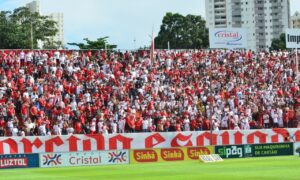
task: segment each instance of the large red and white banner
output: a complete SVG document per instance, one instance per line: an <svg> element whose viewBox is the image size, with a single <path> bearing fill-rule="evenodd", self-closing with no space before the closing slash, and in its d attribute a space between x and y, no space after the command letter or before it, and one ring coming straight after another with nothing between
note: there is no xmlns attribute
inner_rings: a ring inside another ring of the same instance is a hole
<svg viewBox="0 0 300 180"><path fill-rule="evenodd" d="M4 137L0 138L0 154L12 154L33 153L56 152L69 152L103 150L128 149L162 148L193 146L206 146L210 145L210 138L212 137L212 145L247 144L256 144L271 143L284 142L284 137L289 133L296 142L300 142L300 129L268 129L264 130L232 131L214 131L211 137L211 133L206 131L180 132L148 133L111 134L107 135L80 135L58 136L21 137Z"/></svg>

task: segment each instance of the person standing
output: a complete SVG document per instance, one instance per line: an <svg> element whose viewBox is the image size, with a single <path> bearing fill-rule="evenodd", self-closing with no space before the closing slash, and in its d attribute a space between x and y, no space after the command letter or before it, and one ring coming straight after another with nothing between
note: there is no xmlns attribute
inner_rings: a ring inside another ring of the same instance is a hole
<svg viewBox="0 0 300 180"><path fill-rule="evenodd" d="M186 114L184 121L183 120L184 126L184 131L190 131L190 121L187 115Z"/></svg>
<svg viewBox="0 0 300 180"><path fill-rule="evenodd" d="M269 120L269 115L265 110L263 117L264 124L264 128L269 128L270 118Z"/></svg>
<svg viewBox="0 0 300 180"><path fill-rule="evenodd" d="M278 121L278 125L280 128L284 127L283 118L283 112L282 108L278 107L277 109Z"/></svg>
<svg viewBox="0 0 300 180"><path fill-rule="evenodd" d="M278 122L278 115L276 109L272 109L271 112L271 116L273 120L273 128L278 128L279 127Z"/></svg>
<svg viewBox="0 0 300 180"><path fill-rule="evenodd" d="M144 132L148 132L149 126L149 122L147 118L145 118L144 120L143 118L142 127L142 131Z"/></svg>
<svg viewBox="0 0 300 180"><path fill-rule="evenodd" d="M118 125L119 133L124 133L125 131L125 120L123 117L118 121Z"/></svg>

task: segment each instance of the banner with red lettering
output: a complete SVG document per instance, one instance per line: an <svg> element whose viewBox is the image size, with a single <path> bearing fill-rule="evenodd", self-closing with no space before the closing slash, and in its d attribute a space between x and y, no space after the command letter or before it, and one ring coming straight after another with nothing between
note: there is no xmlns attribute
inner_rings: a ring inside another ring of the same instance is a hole
<svg viewBox="0 0 300 180"><path fill-rule="evenodd" d="M158 148L150 149L135 149L130 151L130 163L138 163L159 162L163 162L180 161L199 160L199 156L202 155L214 154L214 146L208 146L204 147L182 147L166 148L156 149Z"/></svg>
<svg viewBox="0 0 300 180"><path fill-rule="evenodd" d="M258 144L283 142L288 133L292 136L296 142L300 142L300 129L266 129L262 130L234 131L215 131L212 135L207 131L177 132L149 133L132 133L118 134L100 135L102 134L94 135L80 135L58 136L21 137L0 137L0 154L12 154L33 153L56 152L69 152L101 150L131 149L163 148L197 146L206 146L210 145L210 138L212 138L212 145L247 144Z"/></svg>

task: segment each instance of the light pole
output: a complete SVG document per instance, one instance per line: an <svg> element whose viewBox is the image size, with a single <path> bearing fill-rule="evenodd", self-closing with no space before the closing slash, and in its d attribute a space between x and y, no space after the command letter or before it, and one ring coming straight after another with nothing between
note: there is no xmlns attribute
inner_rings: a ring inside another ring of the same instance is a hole
<svg viewBox="0 0 300 180"><path fill-rule="evenodd" d="M209 106L209 114L210 114L208 118L209 118L210 122L210 145L213 145L213 120L212 121L213 114L212 116L213 112L213 97L214 99L213 95L212 82L213 81L211 75L207 74L209 75L209 91L210 97L209 101L210 99ZM209 69L213 68L212 67L211 61L210 64L208 65L210 65Z"/></svg>
<svg viewBox="0 0 300 180"><path fill-rule="evenodd" d="M210 120L210 144L212 147L213 143L213 133L212 135L213 131L213 119L212 121L213 114L212 116L213 110L213 101L212 86L212 82L210 82L210 90L209 88L210 94L210 100L211 102L209 104L210 114L210 118L209 116Z"/></svg>
<svg viewBox="0 0 300 180"><path fill-rule="evenodd" d="M31 36L30 34L31 38L31 49L33 49L33 32L32 21L31 19L31 23L30 26L31 24L30 32Z"/></svg>
<svg viewBox="0 0 300 180"><path fill-rule="evenodd" d="M296 53L295 57L296 59L295 58L296 72L296 77L297 77L299 73L298 64L298 50L296 47L296 52L294 53Z"/></svg>
<svg viewBox="0 0 300 180"><path fill-rule="evenodd" d="M134 50L136 50L136 38L134 38L133 42L134 40Z"/></svg>

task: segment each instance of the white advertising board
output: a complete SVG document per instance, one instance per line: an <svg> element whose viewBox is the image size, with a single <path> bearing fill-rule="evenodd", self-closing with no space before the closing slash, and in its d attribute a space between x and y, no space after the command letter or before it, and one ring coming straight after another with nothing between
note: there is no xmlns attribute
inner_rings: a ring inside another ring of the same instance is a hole
<svg viewBox="0 0 300 180"><path fill-rule="evenodd" d="M209 31L209 38L210 48L224 48L228 49L241 48L247 48L247 30L243 28L210 28Z"/></svg>
<svg viewBox="0 0 300 180"><path fill-rule="evenodd" d="M100 165L121 164L128 164L129 162L129 151L127 150L113 150L111 151L100 151L80 152L58 153L43 153L39 155L40 157L40 167L54 167L75 166L93 166Z"/></svg>
<svg viewBox="0 0 300 180"><path fill-rule="evenodd" d="M228 145L251 144L278 143L283 142L287 133L293 135L296 142L300 142L300 129L294 128L276 128L274 129L262 129L235 131L231 130L219 131L213 131L212 135L207 131L196 131L174 132L135 133L113 134L76 135L56 136L37 136L15 137L14 138L8 137L0 137L0 154L21 154L44 153L76 152L105 151L113 150L134 149L165 148L182 147L186 146L199 147L211 145L210 140L212 137L212 145Z"/></svg>
<svg viewBox="0 0 300 180"><path fill-rule="evenodd" d="M294 155L300 156L298 152L297 154L297 151L295 150L300 149L300 142L296 142L298 143L294 143Z"/></svg>
<svg viewBox="0 0 300 180"><path fill-rule="evenodd" d="M286 47L289 48L300 48L300 29L286 29Z"/></svg>

